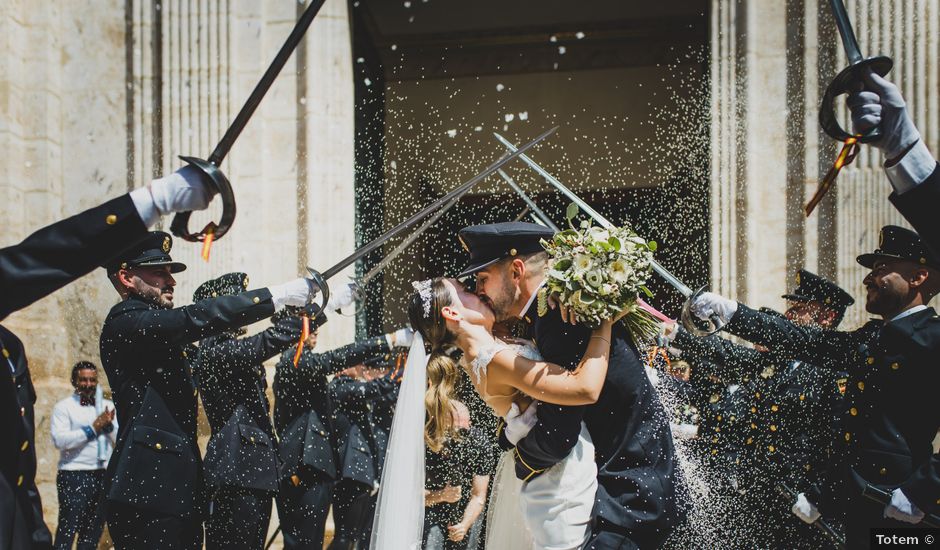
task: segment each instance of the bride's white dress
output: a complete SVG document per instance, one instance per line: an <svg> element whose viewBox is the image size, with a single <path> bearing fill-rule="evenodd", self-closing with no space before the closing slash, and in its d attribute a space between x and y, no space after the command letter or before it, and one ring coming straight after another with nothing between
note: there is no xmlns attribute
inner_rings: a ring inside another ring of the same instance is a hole
<svg viewBox="0 0 940 550"><path fill-rule="evenodd" d="M504 550L527 548L543 550L573 550L581 548L590 536L590 522L597 486L597 469L594 457L594 446L583 422L579 439L567 457L540 475L524 482L516 478L514 470L514 451L506 451L501 457L496 471L487 519L486 550ZM498 350L509 348L519 355L538 361L543 359L534 345L502 344L498 348L485 351L473 367L480 388L485 388L486 366Z"/></svg>

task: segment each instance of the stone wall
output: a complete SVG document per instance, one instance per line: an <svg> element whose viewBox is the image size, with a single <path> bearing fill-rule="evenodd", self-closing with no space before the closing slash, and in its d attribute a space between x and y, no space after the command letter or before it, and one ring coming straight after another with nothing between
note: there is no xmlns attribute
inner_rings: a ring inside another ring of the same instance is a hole
<svg viewBox="0 0 940 550"><path fill-rule="evenodd" d="M99 0L82 3L55 3L6 0L0 22L0 174L0 213L7 221L0 245L15 244L39 227L119 195L181 165L176 155L207 156L285 39L306 4L290 0ZM177 305L188 304L193 291L202 281L229 271L247 271L254 288L279 283L299 275L308 263L322 270L351 252L354 246L352 65L347 6L343 0L328 0L311 26L299 52L292 57L222 167L235 187L240 211L231 233L214 246L208 264L199 258L200 247L177 240L172 255L190 266L178 279ZM54 478L58 455L49 438L48 420L54 402L69 395L68 372L73 363L84 358L97 362L100 325L117 296L100 270L3 321L24 340L39 396L36 406L40 485L50 527L55 528L57 512ZM352 318L337 318L320 332L324 349L351 341L354 329ZM220 212L194 215L191 229L197 229Z"/></svg>

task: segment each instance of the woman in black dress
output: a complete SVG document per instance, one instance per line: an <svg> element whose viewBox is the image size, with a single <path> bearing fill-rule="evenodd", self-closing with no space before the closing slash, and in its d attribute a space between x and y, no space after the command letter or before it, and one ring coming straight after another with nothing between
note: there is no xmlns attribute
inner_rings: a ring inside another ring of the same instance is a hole
<svg viewBox="0 0 940 550"><path fill-rule="evenodd" d="M426 449L425 453L426 475L424 540L423 549L474 550L482 546L483 511L485 507L490 476L495 466L495 455L491 441L487 439L483 430L471 422L471 414L464 403L456 399L456 387L463 373L448 356L431 360L427 366L428 388L425 397L427 416L425 431Z"/></svg>

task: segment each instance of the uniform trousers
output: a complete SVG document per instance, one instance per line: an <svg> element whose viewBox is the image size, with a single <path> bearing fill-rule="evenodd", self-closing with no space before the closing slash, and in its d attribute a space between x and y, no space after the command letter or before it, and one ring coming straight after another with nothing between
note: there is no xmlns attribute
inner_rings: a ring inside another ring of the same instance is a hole
<svg viewBox="0 0 940 550"><path fill-rule="evenodd" d="M203 534L202 517L196 514L184 517L163 514L141 509L120 502L108 501L107 520L110 534L117 550L159 549L164 550L202 550Z"/></svg>
<svg viewBox="0 0 940 550"><path fill-rule="evenodd" d="M318 473L304 473L298 477L300 483L296 485L288 479L282 482L277 498L278 513L285 550L322 550L326 523L330 504L333 481L325 475Z"/></svg>
<svg viewBox="0 0 940 550"><path fill-rule="evenodd" d="M104 525L104 514L101 508L104 496L104 468L94 470L58 470L56 481L59 505L59 517L56 531L54 548L58 550L71 549L77 535L77 550L96 550L102 534Z"/></svg>
<svg viewBox="0 0 940 550"><path fill-rule="evenodd" d="M335 528L335 536L329 550L341 550L354 547L357 542L361 543L363 534L366 529L364 524L368 518L371 499L371 487L359 482L348 479L344 479L337 482L333 494L333 513Z"/></svg>
<svg viewBox="0 0 940 550"><path fill-rule="evenodd" d="M206 524L206 550L254 550L263 548L270 521L272 502L272 494L266 491L229 487L218 489L210 505L210 514Z"/></svg>

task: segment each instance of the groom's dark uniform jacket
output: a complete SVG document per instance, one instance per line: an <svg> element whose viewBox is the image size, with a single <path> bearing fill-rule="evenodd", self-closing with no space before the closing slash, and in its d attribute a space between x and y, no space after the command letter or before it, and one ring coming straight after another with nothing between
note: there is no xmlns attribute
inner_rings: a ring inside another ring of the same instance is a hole
<svg viewBox="0 0 940 550"><path fill-rule="evenodd" d="M676 497L678 473L674 447L667 417L626 330L618 324L612 332L611 350L606 380L598 402L589 406L571 407L540 403L537 411L538 423L515 447L516 472L519 479L530 480L565 458L577 442L583 419L595 447L595 458L598 468L598 486L594 513L598 522L593 531L614 531L633 540L662 541L680 518ZM542 251L539 239L552 237L553 232L542 226L519 221L470 227L460 232L460 239L470 253L470 265L461 275L471 274L505 258ZM563 322L557 308L540 317L534 302L523 317L529 323L528 336L534 340L544 359L568 369L574 369L582 357L592 330L582 325L573 326Z"/></svg>
<svg viewBox="0 0 940 550"><path fill-rule="evenodd" d="M565 458L576 444L583 419L594 444L599 483L594 515L631 533L650 530L666 533L679 519L676 500L677 468L675 453L667 417L627 331L619 323L613 330L608 371L599 400L594 405L575 407L539 403L537 424L516 446L516 472L519 479L530 479ZM587 345L591 330L583 326L573 326L563 322L557 309L539 317L534 303L524 317L532 323L529 333L545 360L572 370L577 366Z"/></svg>

